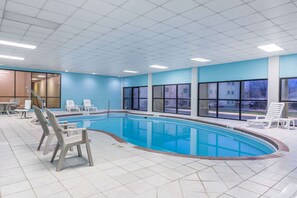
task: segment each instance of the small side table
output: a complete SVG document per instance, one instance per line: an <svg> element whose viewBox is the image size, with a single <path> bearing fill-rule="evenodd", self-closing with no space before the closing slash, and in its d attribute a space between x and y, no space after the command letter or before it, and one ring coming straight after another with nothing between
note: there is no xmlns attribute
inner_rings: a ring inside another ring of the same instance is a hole
<svg viewBox="0 0 297 198"><path fill-rule="evenodd" d="M291 128L294 129L295 129L295 123L294 119L288 118L280 118L279 120L279 124L281 124L283 127L288 129L289 131ZM279 125L277 126L279 127ZM291 125L292 123L292 126Z"/></svg>

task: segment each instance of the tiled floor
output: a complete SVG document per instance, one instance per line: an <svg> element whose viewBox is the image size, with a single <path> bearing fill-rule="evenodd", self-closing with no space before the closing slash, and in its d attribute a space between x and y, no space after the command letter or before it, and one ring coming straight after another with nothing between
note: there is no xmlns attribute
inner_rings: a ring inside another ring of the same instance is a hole
<svg viewBox="0 0 297 198"><path fill-rule="evenodd" d="M258 197L271 197L277 195L288 183L297 183L297 130L275 129L253 129L259 132L277 138L289 146L290 152L279 158L253 161L228 161L206 160L177 157L153 153L136 149L124 143L119 143L109 136L100 132L89 131L89 136L92 141L91 146L95 167L89 167L84 159L76 157L76 152L69 152L63 171L55 172L55 164L50 163L51 153L44 156L41 151L36 151L41 132L40 126L32 124L28 119L20 119L14 115L8 117L1 114L0 119L0 182L1 194L2 198L15 197L25 198L36 197L89 197L93 198L106 197L156 197L160 198L189 197L245 197L249 198ZM223 120L216 120L217 123L227 123L231 126L246 128L246 122ZM210 121L214 119L201 118ZM83 154L86 158L86 153L84 149Z"/></svg>

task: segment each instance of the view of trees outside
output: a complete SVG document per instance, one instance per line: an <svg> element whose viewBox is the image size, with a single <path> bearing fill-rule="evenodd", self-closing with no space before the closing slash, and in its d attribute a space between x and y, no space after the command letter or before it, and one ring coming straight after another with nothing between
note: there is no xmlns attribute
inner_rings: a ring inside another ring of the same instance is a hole
<svg viewBox="0 0 297 198"><path fill-rule="evenodd" d="M297 117L297 78L293 78L289 79L281 79L281 101L286 103L284 110L284 117Z"/></svg>
<svg viewBox="0 0 297 198"><path fill-rule="evenodd" d="M248 119L253 118L257 115L266 113L267 103L267 80L256 80L254 81L237 81L225 82L207 83L203 83L199 84L199 115L202 116L217 117L235 119L240 119L240 118L244 120Z"/></svg>

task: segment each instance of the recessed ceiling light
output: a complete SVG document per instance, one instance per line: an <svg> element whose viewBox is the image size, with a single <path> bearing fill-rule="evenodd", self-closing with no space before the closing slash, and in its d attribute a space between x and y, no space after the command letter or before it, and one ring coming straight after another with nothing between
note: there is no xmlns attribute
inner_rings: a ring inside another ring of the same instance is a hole
<svg viewBox="0 0 297 198"><path fill-rule="evenodd" d="M0 44L2 45L6 45L11 46L25 48L30 49L34 49L37 47L34 45L25 44L13 42L8 41L0 40Z"/></svg>
<svg viewBox="0 0 297 198"><path fill-rule="evenodd" d="M280 47L275 44L270 44L266 45L258 46L258 48L266 52L271 52L280 51L284 50L284 49Z"/></svg>
<svg viewBox="0 0 297 198"><path fill-rule="evenodd" d="M157 65L152 65L149 67L153 68L162 69L167 69L169 67L165 66Z"/></svg>
<svg viewBox="0 0 297 198"><path fill-rule="evenodd" d="M190 60L201 62L209 62L210 60L202 58L193 58Z"/></svg>
<svg viewBox="0 0 297 198"><path fill-rule="evenodd" d="M123 70L124 73L140 73L138 71L128 70Z"/></svg>
<svg viewBox="0 0 297 198"><path fill-rule="evenodd" d="M68 70L65 70L65 72L68 72Z"/></svg>
<svg viewBox="0 0 297 198"><path fill-rule="evenodd" d="M45 78L47 76L43 75L37 75L37 77L41 78Z"/></svg>
<svg viewBox="0 0 297 198"><path fill-rule="evenodd" d="M10 59L17 60L24 60L24 58L20 57L11 56L5 55L0 55L0 58Z"/></svg>

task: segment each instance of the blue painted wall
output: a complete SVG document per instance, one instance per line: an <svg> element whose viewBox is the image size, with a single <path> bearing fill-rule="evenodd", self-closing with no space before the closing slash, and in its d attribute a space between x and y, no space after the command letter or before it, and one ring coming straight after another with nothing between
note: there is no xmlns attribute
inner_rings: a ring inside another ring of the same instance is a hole
<svg viewBox="0 0 297 198"><path fill-rule="evenodd" d="M280 56L280 77L297 77L297 54L294 54L290 55Z"/></svg>
<svg viewBox="0 0 297 198"><path fill-rule="evenodd" d="M230 63L214 65L211 66L199 67L198 74L198 81L201 82L227 81L230 80L238 80L259 79L268 78L268 61L267 57L262 59L250 60Z"/></svg>
<svg viewBox="0 0 297 198"><path fill-rule="evenodd" d="M142 86L147 86L148 84L148 75L146 74L144 75L140 75L125 77L123 79L123 87L127 87Z"/></svg>
<svg viewBox="0 0 297 198"><path fill-rule="evenodd" d="M191 83L191 68L187 68L189 69L176 70L164 72L154 73L152 75L152 81L153 85L158 85L171 84L190 83Z"/></svg>
<svg viewBox="0 0 297 198"><path fill-rule="evenodd" d="M10 69L27 71L48 72L55 72L61 74L61 109L65 110L65 103L67 99L73 99L77 105L82 105L84 99L91 99L93 104L100 109L107 109L108 105L108 101L110 101L110 105L111 109L121 109L121 78L108 76L92 75L77 73L71 73L51 71L47 70L29 69L25 69L21 68L13 67L0 66L0 68L5 69Z"/></svg>

